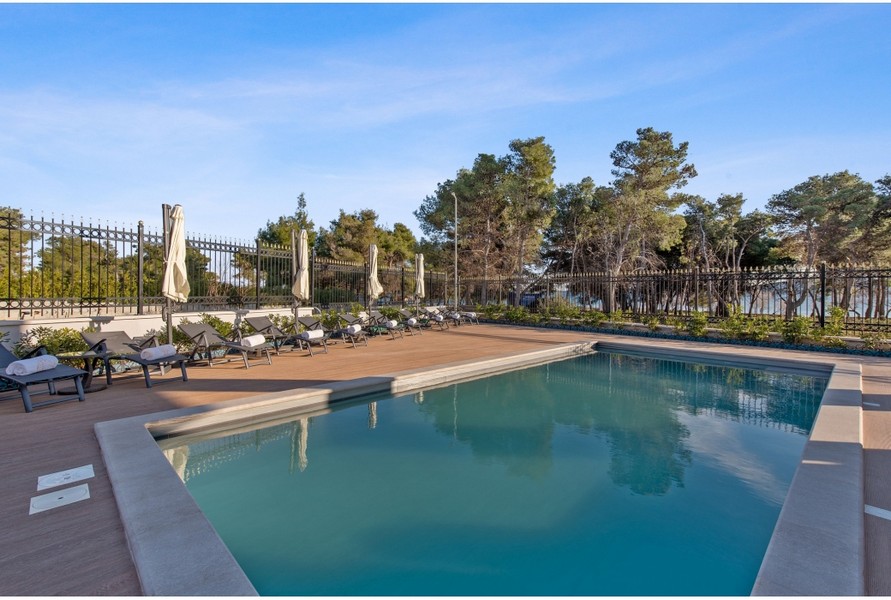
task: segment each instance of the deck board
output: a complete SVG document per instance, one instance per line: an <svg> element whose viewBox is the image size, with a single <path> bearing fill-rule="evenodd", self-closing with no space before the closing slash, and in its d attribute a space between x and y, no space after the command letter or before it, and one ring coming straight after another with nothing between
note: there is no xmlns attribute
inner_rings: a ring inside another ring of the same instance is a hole
<svg viewBox="0 0 891 600"><path fill-rule="evenodd" d="M368 347L332 346L329 353L309 357L306 352L285 352L273 358L273 365L255 363L246 371L240 359L210 367L190 367L188 383L179 380L179 369L152 378L163 383L147 390L140 374L117 378L110 388L87 395L86 402L71 401L25 413L18 395L3 394L0 409L0 595L139 595L141 591L93 427L96 422L216 402L268 392L498 356L570 342L596 339L593 335L576 332L489 325L468 325L446 331L425 331L423 335L394 340L382 337L370 339ZM891 399L888 394L891 359L855 358L864 364L864 392L883 407L864 411L868 502L891 510L891 485L887 480L891 440ZM92 463L96 476L88 481L91 499L35 515L28 516L29 499L36 495L37 476ZM884 568L891 560L891 551L884 537L889 523L867 518L867 569L870 594L891 594L891 581ZM680 347L697 346L688 342L672 342ZM884 575L873 574L879 568Z"/></svg>

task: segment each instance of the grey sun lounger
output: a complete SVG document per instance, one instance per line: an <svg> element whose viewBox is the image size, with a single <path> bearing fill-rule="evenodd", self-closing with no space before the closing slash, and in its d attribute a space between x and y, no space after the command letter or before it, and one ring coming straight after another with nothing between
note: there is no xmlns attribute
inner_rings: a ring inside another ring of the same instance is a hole
<svg viewBox="0 0 891 600"><path fill-rule="evenodd" d="M332 333L323 327L321 321L313 317L298 317L295 322L299 324L307 331L321 331L321 337L307 338L298 333L295 338L301 348L307 349L310 355L313 356L313 345L321 346L326 354L328 353L328 341L331 337Z"/></svg>
<svg viewBox="0 0 891 600"><path fill-rule="evenodd" d="M422 319L415 316L409 309L400 309L399 313L402 318L401 322L409 333L413 337L415 330L419 336L422 334Z"/></svg>
<svg viewBox="0 0 891 600"><path fill-rule="evenodd" d="M435 324L441 330L449 329L449 325L445 316L436 310L428 308L421 308L422 314L420 318L423 319L425 324L432 328Z"/></svg>
<svg viewBox="0 0 891 600"><path fill-rule="evenodd" d="M366 328L370 325L367 319L353 315L349 313L339 313L337 316L339 321L342 321L346 326L336 331L336 334L352 342L354 348L359 340L367 347L368 341L367 336L369 332Z"/></svg>
<svg viewBox="0 0 891 600"><path fill-rule="evenodd" d="M390 334L392 339L396 340L396 334L401 338L405 337L403 333L406 329L405 325L395 320L389 318L381 312L373 309L370 313L370 317L374 322L375 326L379 327ZM410 335L414 334L409 330Z"/></svg>
<svg viewBox="0 0 891 600"><path fill-rule="evenodd" d="M330 330L325 327L319 319L312 317L302 317L297 320L307 329L320 329L329 333L328 339L342 339L350 342L354 348L357 347L357 343L361 342L367 347L367 337L365 332L357 322L355 325L359 325L358 329L349 326ZM342 315L337 316L342 320Z"/></svg>
<svg viewBox="0 0 891 600"><path fill-rule="evenodd" d="M157 336L151 336L143 340L132 339L125 331L110 331L108 332L82 332L81 335L89 346L89 352L93 352L103 362L107 385L112 385L112 375L114 371L111 361L127 361L138 364L142 369L146 387L151 389L152 383L150 375L150 367L157 367L163 376L166 367L180 366L183 381L188 381L186 366L190 356L180 353L155 359L143 359L140 354L143 349L159 346Z"/></svg>
<svg viewBox="0 0 891 600"><path fill-rule="evenodd" d="M83 378L87 374L84 370L61 364L52 369L37 372L22 376L6 374L6 369L12 363L21 359L0 344L0 380L4 381L19 390L26 412L30 413L36 408L76 398L81 402L85 400L83 384ZM28 387L34 385L47 384L49 393L55 398L37 403L33 403ZM77 395L60 397L54 384L68 379L73 379ZM41 346L22 358L30 358L47 354L45 347Z"/></svg>
<svg viewBox="0 0 891 600"><path fill-rule="evenodd" d="M267 364L271 364L270 350L273 346L268 342L255 346L247 346L237 341L228 339L210 325L205 323L182 323L178 327L188 337L195 346L189 357L190 362L202 360L201 355L205 354L209 366L213 367L213 351L217 349L225 349L226 352L233 351L240 353L244 362L245 368L249 368L248 353L253 353L259 358L262 353L266 356Z"/></svg>
<svg viewBox="0 0 891 600"><path fill-rule="evenodd" d="M302 345L299 340L295 339L296 331L287 332L278 327L269 317L265 316L245 317L245 321L257 332L264 335L272 344L277 355L283 345L292 344L292 349Z"/></svg>

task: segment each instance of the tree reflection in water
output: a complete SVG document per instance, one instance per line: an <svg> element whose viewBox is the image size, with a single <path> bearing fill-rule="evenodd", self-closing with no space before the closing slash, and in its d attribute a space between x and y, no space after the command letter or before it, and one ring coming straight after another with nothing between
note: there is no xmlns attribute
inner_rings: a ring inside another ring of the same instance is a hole
<svg viewBox="0 0 891 600"><path fill-rule="evenodd" d="M684 473L693 458L685 443L690 434L679 415L704 413L749 425L777 428L806 434L812 425L826 383L825 379L721 366L712 366L614 354L598 354L424 392L424 400L417 408L429 417L437 431L468 445L478 461L501 463L509 474L542 479L551 469L554 438L559 427L567 427L582 433L604 436L610 447L609 475L613 482L642 495L663 495L674 485L683 487Z"/></svg>

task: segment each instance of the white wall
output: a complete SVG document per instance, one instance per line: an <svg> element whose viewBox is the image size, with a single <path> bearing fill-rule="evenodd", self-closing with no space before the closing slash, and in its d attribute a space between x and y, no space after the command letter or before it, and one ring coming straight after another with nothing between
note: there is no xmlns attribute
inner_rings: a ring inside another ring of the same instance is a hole
<svg viewBox="0 0 891 600"><path fill-rule="evenodd" d="M7 332L8 336L3 341L10 347L21 339L24 333L37 327L49 327L55 329L69 328L79 331L92 327L99 331L124 331L132 337L142 336L149 331L164 331L166 326L160 314L150 315L108 315L88 317L72 317L17 320L0 320L0 332ZM193 323L199 321L202 313L212 314L225 321L235 323L238 317L250 316L285 315L289 316L293 314L293 308L281 308L277 309L261 309L229 311L174 312L174 326L186 318ZM297 316L308 316L312 314L311 307L300 307Z"/></svg>

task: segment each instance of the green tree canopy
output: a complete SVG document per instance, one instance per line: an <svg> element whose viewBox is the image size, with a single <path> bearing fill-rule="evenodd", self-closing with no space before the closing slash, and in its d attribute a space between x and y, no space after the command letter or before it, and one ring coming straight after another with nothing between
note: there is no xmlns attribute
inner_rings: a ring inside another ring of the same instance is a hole
<svg viewBox="0 0 891 600"><path fill-rule="evenodd" d="M374 244L378 245L379 254L378 259L380 264L392 267L404 264L407 260L412 260L418 243L410 230L403 223L396 223L391 231L377 225L378 214L370 209L363 209L350 214L340 209L338 219L331 221L329 229L321 230L317 246L318 255L335 259L360 263L367 260L369 245Z"/></svg>
<svg viewBox="0 0 891 600"><path fill-rule="evenodd" d="M768 212L774 217L777 228L781 235L783 250L810 269L819 262L838 263L864 262L874 259L878 239L873 239L871 244L862 244L869 230L879 224L875 220L880 210L880 203L871 184L861 179L859 175L843 171L830 175L814 176L790 189L772 196L767 205ZM878 229L872 229L873 233L878 233Z"/></svg>
<svg viewBox="0 0 891 600"><path fill-rule="evenodd" d="M277 245L290 247L291 241L291 230L298 234L302 228L307 230L309 247L311 248L315 245L317 234L314 229L315 225L308 215L304 193L300 192L297 199L297 207L293 216L279 216L276 222L268 221L266 227L258 231L257 238L262 242L269 245Z"/></svg>

